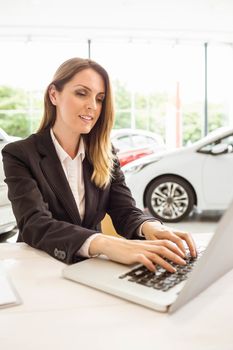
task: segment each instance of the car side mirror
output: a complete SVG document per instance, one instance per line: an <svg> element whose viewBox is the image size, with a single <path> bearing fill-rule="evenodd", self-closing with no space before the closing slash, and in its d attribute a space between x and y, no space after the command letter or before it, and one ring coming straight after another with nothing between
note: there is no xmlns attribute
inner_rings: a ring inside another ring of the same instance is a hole
<svg viewBox="0 0 233 350"><path fill-rule="evenodd" d="M227 144L222 143L221 145L221 143L216 145L212 148L211 153L211 154L216 155L225 154L223 153L228 153L232 152L232 146Z"/></svg>

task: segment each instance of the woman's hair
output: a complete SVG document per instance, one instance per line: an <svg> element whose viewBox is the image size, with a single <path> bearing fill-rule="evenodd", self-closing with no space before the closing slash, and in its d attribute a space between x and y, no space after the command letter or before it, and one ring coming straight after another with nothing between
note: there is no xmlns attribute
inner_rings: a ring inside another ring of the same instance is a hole
<svg viewBox="0 0 233 350"><path fill-rule="evenodd" d="M44 99L44 114L40 125L38 131L39 132L49 127L50 128L54 125L56 117L56 107L52 103L49 96L49 91L52 84L54 85L57 90L61 92L63 89L65 84L69 82L77 73L85 69L89 69L90 68L100 74L104 81L105 85L105 98L103 102L100 116L90 133L82 135L85 143L85 151L87 157L93 166L92 180L98 188L105 188L110 183L114 159L114 156L112 152L110 137L110 133L114 123L114 111L112 90L108 74L102 66L95 62L89 59L73 58L64 62L57 70L52 81L46 89Z"/></svg>

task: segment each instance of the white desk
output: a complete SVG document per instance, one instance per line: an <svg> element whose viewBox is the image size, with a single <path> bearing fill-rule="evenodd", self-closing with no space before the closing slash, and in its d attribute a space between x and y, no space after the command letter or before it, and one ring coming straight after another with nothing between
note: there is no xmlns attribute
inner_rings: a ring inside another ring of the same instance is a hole
<svg viewBox="0 0 233 350"><path fill-rule="evenodd" d="M47 349L56 350L90 349L129 350L159 349L168 350L184 349L195 350L233 350L233 270L176 313L172 315L162 314L64 279L60 276L64 264L50 257L46 254L21 243L5 243L0 245L0 258L20 295L24 304L14 307L0 310L0 350L43 350Z"/></svg>

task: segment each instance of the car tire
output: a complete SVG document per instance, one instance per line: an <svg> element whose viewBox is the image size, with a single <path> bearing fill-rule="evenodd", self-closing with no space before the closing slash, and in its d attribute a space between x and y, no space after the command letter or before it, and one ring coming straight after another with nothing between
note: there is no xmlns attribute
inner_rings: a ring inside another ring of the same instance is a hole
<svg viewBox="0 0 233 350"><path fill-rule="evenodd" d="M189 184L184 180L178 177L174 176L163 176L153 181L146 192L145 197L145 202L146 206L149 210L153 216L165 222L178 222L188 216L193 209L195 201L195 196L193 190Z"/></svg>

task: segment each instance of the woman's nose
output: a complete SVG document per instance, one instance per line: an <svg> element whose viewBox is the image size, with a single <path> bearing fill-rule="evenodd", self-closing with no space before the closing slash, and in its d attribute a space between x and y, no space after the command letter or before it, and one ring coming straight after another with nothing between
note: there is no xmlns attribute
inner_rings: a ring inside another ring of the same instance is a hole
<svg viewBox="0 0 233 350"><path fill-rule="evenodd" d="M91 109L96 110L97 106L96 99L94 98L90 98L88 102L88 109Z"/></svg>

